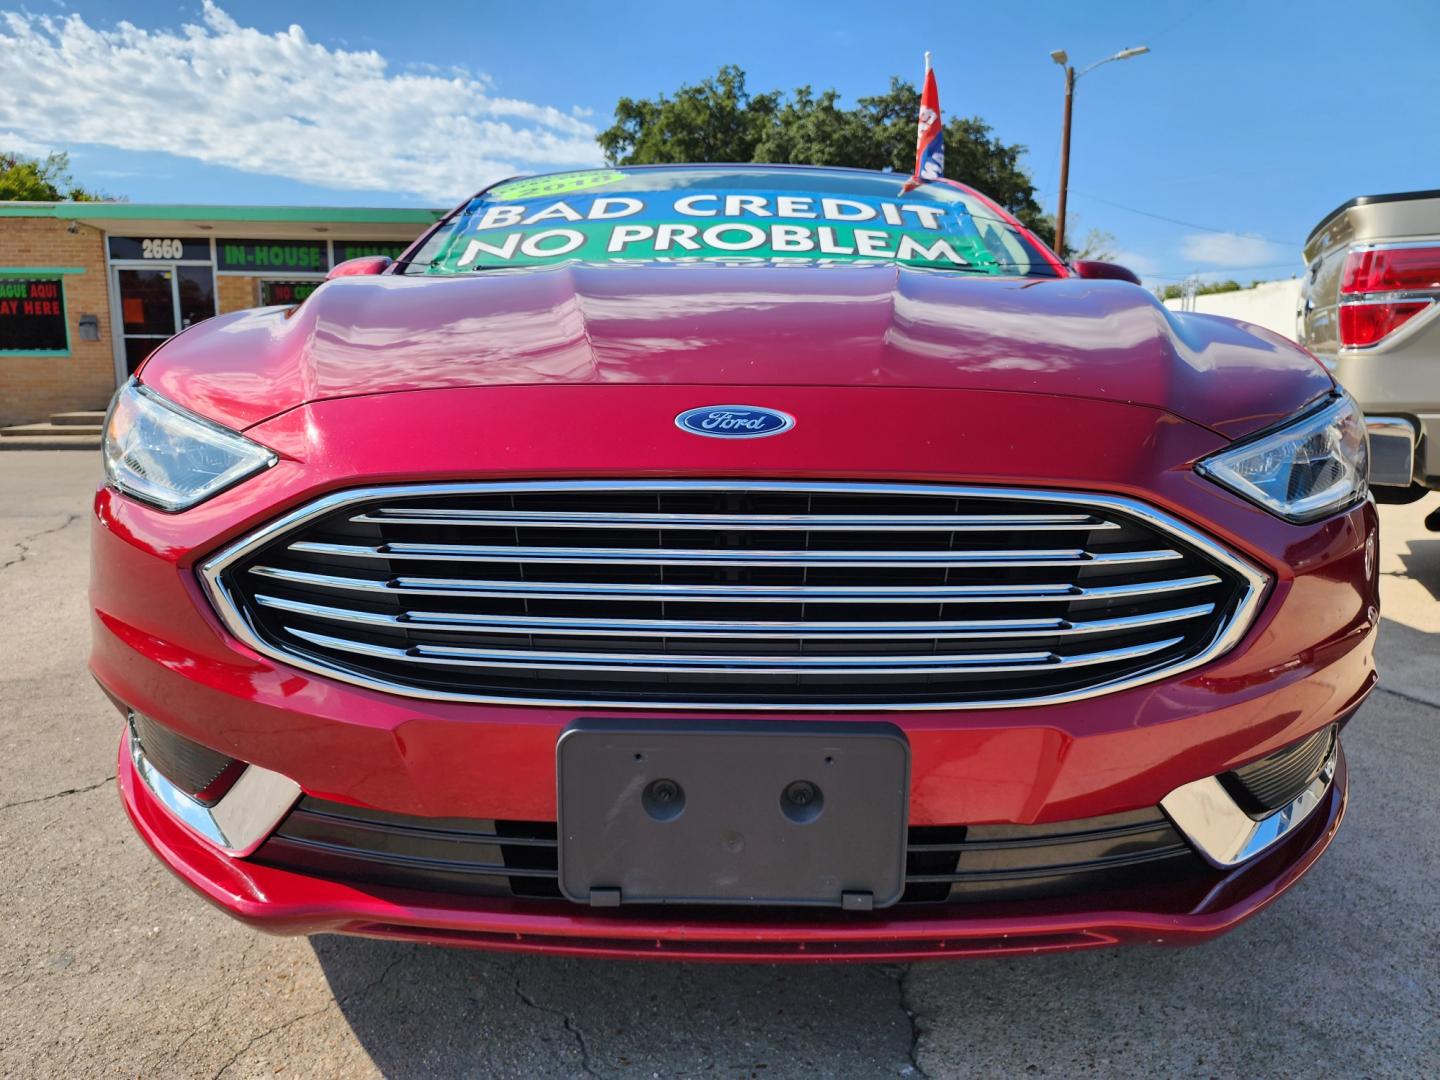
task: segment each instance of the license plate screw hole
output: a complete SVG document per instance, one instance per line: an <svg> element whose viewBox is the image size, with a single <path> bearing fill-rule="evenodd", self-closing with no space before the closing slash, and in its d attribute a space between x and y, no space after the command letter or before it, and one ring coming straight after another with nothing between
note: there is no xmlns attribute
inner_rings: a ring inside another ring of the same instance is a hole
<svg viewBox="0 0 1440 1080"><path fill-rule="evenodd" d="M666 778L651 781L642 792L642 805L647 814L653 819L659 821L667 821L675 819L684 810L685 796L683 789L676 781Z"/></svg>
<svg viewBox="0 0 1440 1080"><path fill-rule="evenodd" d="M818 786L808 780L797 780L788 784L782 792L780 802L782 811L793 823L806 824L818 818L823 808L823 793Z"/></svg>

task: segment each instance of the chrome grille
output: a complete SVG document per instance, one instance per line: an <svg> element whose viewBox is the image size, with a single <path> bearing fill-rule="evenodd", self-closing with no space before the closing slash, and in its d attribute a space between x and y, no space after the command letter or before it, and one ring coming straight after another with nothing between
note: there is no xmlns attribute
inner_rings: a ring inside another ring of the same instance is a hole
<svg viewBox="0 0 1440 1080"><path fill-rule="evenodd" d="M1265 576L1215 542L1143 504L1115 497L1040 491L891 484L657 480L464 484L376 488L335 494L286 516L217 556L203 568L208 591L232 632L263 653L313 671L404 694L444 699L638 707L837 709L958 708L1052 702L1119 689L1202 663L1239 640L1263 591Z"/></svg>

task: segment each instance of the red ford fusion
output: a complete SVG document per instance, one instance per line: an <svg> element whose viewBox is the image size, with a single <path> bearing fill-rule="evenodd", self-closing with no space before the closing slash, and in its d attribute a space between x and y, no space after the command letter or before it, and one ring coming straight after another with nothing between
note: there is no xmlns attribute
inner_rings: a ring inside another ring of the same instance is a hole
<svg viewBox="0 0 1440 1080"><path fill-rule="evenodd" d="M1166 310L1115 266L1063 263L1001 207L967 186L861 171L757 165L601 169L492 185L451 213L401 257L344 263L300 306L236 312L193 326L156 351L112 404L93 522L93 672L123 716L119 778L125 808L145 843L188 885L239 920L279 933L333 932L571 954L741 959L907 958L1205 941L1268 906L1310 868L1335 835L1347 800L1342 730L1375 683L1377 515L1367 496L1365 426L1356 405L1307 352L1252 324Z"/></svg>

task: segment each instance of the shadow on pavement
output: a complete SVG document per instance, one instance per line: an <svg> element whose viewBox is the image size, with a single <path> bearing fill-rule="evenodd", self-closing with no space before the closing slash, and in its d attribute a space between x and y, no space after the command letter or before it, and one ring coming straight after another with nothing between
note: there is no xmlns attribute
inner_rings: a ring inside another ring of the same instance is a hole
<svg viewBox="0 0 1440 1080"><path fill-rule="evenodd" d="M901 1006L900 969L879 965L789 966L676 964L512 955L319 935L310 941L344 1016L378 1069L391 1080L424 1080L465 1076L670 1076L704 1074L720 1077L864 1076L913 1074L911 1021Z"/></svg>

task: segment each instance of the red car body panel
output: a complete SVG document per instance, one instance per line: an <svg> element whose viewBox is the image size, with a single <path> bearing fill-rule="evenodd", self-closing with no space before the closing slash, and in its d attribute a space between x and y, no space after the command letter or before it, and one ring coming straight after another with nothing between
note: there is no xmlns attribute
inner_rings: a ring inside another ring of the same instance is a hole
<svg viewBox="0 0 1440 1080"><path fill-rule="evenodd" d="M1334 391L1314 358L1282 339L1226 320L1170 313L1132 284L1075 279L989 279L862 265L839 269L577 265L438 280L388 274L330 281L293 312L266 310L219 317L189 330L151 356L140 379L161 395L277 451L277 465L180 514L167 514L103 486L96 495L92 533L93 673L111 696L193 741L292 778L308 796L415 817L554 821L556 738L580 716L628 715L626 710L446 702L381 692L286 666L236 641L214 613L196 577L199 564L238 537L330 491L408 482L676 477L957 483L1099 492L1138 498L1201 530L1264 570L1272 582L1243 641L1208 665L1135 688L1047 707L798 714L896 724L911 744L910 825L1059 823L1155 806L1176 787L1239 767L1349 716L1374 685L1376 510L1368 502L1309 525L1285 522L1196 474L1194 462ZM228 857L184 829L141 786L122 747L120 793L140 835L181 878L231 914L276 932L340 931L525 950L757 960L909 957L1080 948L1123 941L1202 941L1266 906L1304 872L1333 837L1345 804L1344 759L1319 811L1273 852L1197 883L1158 883L1137 892L997 904L931 905L869 913L764 910L736 917L593 911L576 905L362 887ZM695 439L671 422L681 411L737 400L798 418L781 439ZM736 709L706 719L760 719L764 710Z"/></svg>
<svg viewBox="0 0 1440 1080"><path fill-rule="evenodd" d="M203 346L182 336L141 377L165 397L232 428L244 428L307 402L368 394L473 386L595 384L937 388L1041 393L1149 405L1234 437L1279 421L1334 387L1318 362L1282 339L1223 319L1171 313L1140 288L1112 281L972 277L879 265L832 268L570 266L439 279L393 275L333 280L290 316L272 308L226 315L205 324Z"/></svg>

